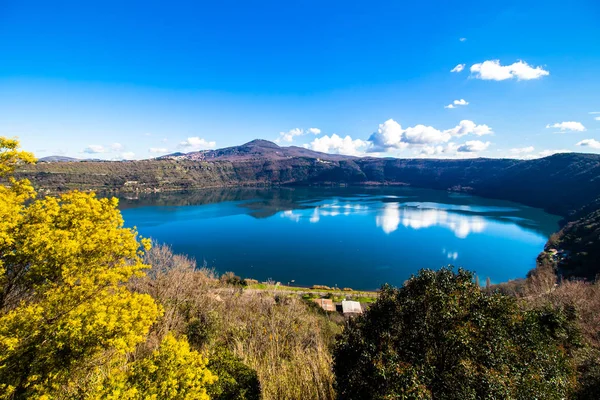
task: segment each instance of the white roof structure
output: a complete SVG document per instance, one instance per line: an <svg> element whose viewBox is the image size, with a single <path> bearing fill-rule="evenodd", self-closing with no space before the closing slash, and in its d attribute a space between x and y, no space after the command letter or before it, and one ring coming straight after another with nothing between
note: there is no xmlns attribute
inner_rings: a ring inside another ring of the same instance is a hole
<svg viewBox="0 0 600 400"><path fill-rule="evenodd" d="M353 313L356 314L361 314L362 312L362 308L359 302L355 301L349 301L346 300L342 301L342 308L343 314Z"/></svg>

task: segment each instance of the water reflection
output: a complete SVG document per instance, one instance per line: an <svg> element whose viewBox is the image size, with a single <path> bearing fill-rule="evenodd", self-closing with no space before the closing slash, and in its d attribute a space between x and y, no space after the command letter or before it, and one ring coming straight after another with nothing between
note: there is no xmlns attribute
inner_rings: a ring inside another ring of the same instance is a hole
<svg viewBox="0 0 600 400"><path fill-rule="evenodd" d="M225 215L244 213L256 218L269 218L276 215L295 222L306 220L311 223L316 223L325 217L356 214L374 214L375 223L385 234L390 234L398 230L400 226L417 230L432 227L441 227L451 230L457 238L465 238L473 233L482 233L486 228L487 221L496 221L516 224L529 230L548 235L556 229L554 222L545 224L545 213L541 210L527 207L508 202L438 191L409 188L303 188L226 188L185 192L175 192L152 194L142 194L132 197L121 199L121 208L125 209L143 206L174 206L211 204L231 202L237 206L220 211Z"/></svg>
<svg viewBox="0 0 600 400"><path fill-rule="evenodd" d="M437 268L442 265L452 264L475 270L478 275L499 282L522 276L535 265L535 259L550 234L556 230L558 218L539 210L508 202L436 191L410 188L297 188L225 189L146 195L122 200L121 205L126 226L137 226L141 235L172 245L175 251L206 262L220 272L232 271L241 276L262 280L288 281L292 279L303 285L323 284L368 289L374 289L386 282L398 285L420 268Z"/></svg>
<svg viewBox="0 0 600 400"><path fill-rule="evenodd" d="M471 232L479 233L484 231L486 224L485 219L477 215L465 215L440 209L424 209L412 207L407 207L400 210L400 217L402 225L415 229L420 229L435 226L444 227L451 230L457 238L466 238Z"/></svg>
<svg viewBox="0 0 600 400"><path fill-rule="evenodd" d="M397 204L393 203L387 203L376 217L376 225L381 228L384 232L388 234L397 230L400 223L401 222L400 211Z"/></svg>
<svg viewBox="0 0 600 400"><path fill-rule="evenodd" d="M410 205L402 203L391 203L364 205L335 202L316 206L308 215L310 223L318 223L322 217L364 213L370 210L375 212L375 220L376 226L381 228L384 233L389 234L397 230L400 225L413 229L422 229L436 226L449 229L459 238L465 238L472 233L479 233L484 231L486 224L485 218L477 215L462 214L444 209L443 204L438 208L422 208L414 203ZM306 215L299 211L287 210L280 213L281 217L298 222ZM462 207L461 210L468 211L468 207ZM431 202L428 206L435 206Z"/></svg>

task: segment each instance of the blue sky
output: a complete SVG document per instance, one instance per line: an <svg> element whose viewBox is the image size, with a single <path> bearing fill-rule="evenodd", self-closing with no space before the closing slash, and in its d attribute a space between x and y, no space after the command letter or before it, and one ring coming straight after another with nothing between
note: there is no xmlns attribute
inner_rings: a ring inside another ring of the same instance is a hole
<svg viewBox="0 0 600 400"><path fill-rule="evenodd" d="M108 1L104 2L0 0L0 135L20 138L23 146L40 157L57 154L81 158L147 158L170 152L232 146L258 138L330 152L408 157L538 157L558 151L600 152L600 4L596 1L411 2L387 1L204 2Z"/></svg>

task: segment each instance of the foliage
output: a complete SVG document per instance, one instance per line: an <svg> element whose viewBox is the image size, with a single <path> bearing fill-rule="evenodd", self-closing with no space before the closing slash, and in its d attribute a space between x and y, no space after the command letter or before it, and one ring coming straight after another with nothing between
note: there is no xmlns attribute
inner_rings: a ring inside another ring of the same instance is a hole
<svg viewBox="0 0 600 400"><path fill-rule="evenodd" d="M209 394L211 399L220 400L260 400L261 396L261 390L257 372L246 365L237 357L229 351L225 349L217 349L217 351L211 355L208 368L219 376L219 380L209 388Z"/></svg>
<svg viewBox="0 0 600 400"><path fill-rule="evenodd" d="M124 284L147 268L141 258L143 251L149 248L149 242L143 239L139 241L135 230L125 228L115 199L99 199L92 193L73 192L56 197L38 198L27 180L16 181L11 175L16 165L33 161L31 154L19 151L17 141L0 138L0 176L4 183L0 187L0 399L40 398L80 398L89 397L98 381L120 363L126 366L138 346L146 341L150 327L162 313L161 307L147 294L130 292ZM164 342L163 348L149 358L135 360L131 370L154 371L155 382L132 381L132 388L138 383L146 385L134 390L158 394L167 400L172 392L152 390L152 385L161 385L162 377L189 378L173 374L169 369L177 359L200 368L194 374L209 376L197 353L190 352L186 342L175 342L172 338Z"/></svg>
<svg viewBox="0 0 600 400"><path fill-rule="evenodd" d="M247 286L247 284L245 280L236 275L232 272L225 272L220 278L221 283L226 284L232 286Z"/></svg>
<svg viewBox="0 0 600 400"><path fill-rule="evenodd" d="M334 395L332 381L330 344L338 331L327 317L311 310L299 296L291 296L277 290L242 289L219 282L207 269L194 269L194 263L182 256L166 256L171 250L164 246L154 246L147 254L146 259L152 259L152 267L147 276L134 280L131 285L137 292L156 294L165 308L165 316L160 319L153 329L157 336L170 329L187 336L191 344L219 359L224 351L233 354L247 369L238 365L232 370L216 361L209 366L219 375L225 371L222 387L218 380L215 393L221 389L245 391L247 397L255 392L250 380L240 379L240 375L249 376L255 371L260 383L261 397L266 400L277 399L332 399ZM229 377L233 378L237 383L233 384ZM155 252L163 254L156 257Z"/></svg>
<svg viewBox="0 0 600 400"><path fill-rule="evenodd" d="M547 308L522 311L514 298L498 294L486 295L473 281L473 275L463 270L454 273L449 267L438 271L422 270L399 289L384 286L378 299L364 315L350 321L337 343L334 354L334 368L339 399L385 399L389 398L422 399L432 398L443 399L505 398L524 399L562 399L570 394L575 382L575 372L569 354L579 341L572 322L574 316L566 310Z"/></svg>
<svg viewBox="0 0 600 400"><path fill-rule="evenodd" d="M208 400L207 387L218 379L206 367L208 361L197 352L192 350L186 340L177 340L172 334L167 334L158 349L154 351L151 356L137 360L121 369L113 372L112 376L105 381L100 381L97 387L97 391L90 396L95 398L133 400L141 399Z"/></svg>

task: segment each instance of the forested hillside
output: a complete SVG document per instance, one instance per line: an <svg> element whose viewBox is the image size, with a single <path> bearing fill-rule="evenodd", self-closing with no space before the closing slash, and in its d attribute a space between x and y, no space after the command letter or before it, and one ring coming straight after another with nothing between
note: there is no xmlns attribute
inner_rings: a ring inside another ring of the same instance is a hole
<svg viewBox="0 0 600 400"><path fill-rule="evenodd" d="M108 162L94 161L72 162L46 162L20 168L19 176L30 179L38 188L55 192L73 189L86 189L120 191L152 191L179 190L214 187L254 185L308 185L341 184L360 185L369 184L408 185L425 188L462 191L482 196L515 201L528 205L542 208L565 217L600 197L600 156L589 154L558 154L537 160L492 159L441 160L421 159L361 158L325 154L294 147L280 147L268 141L254 141L244 145L225 149L174 155L151 160Z"/></svg>

